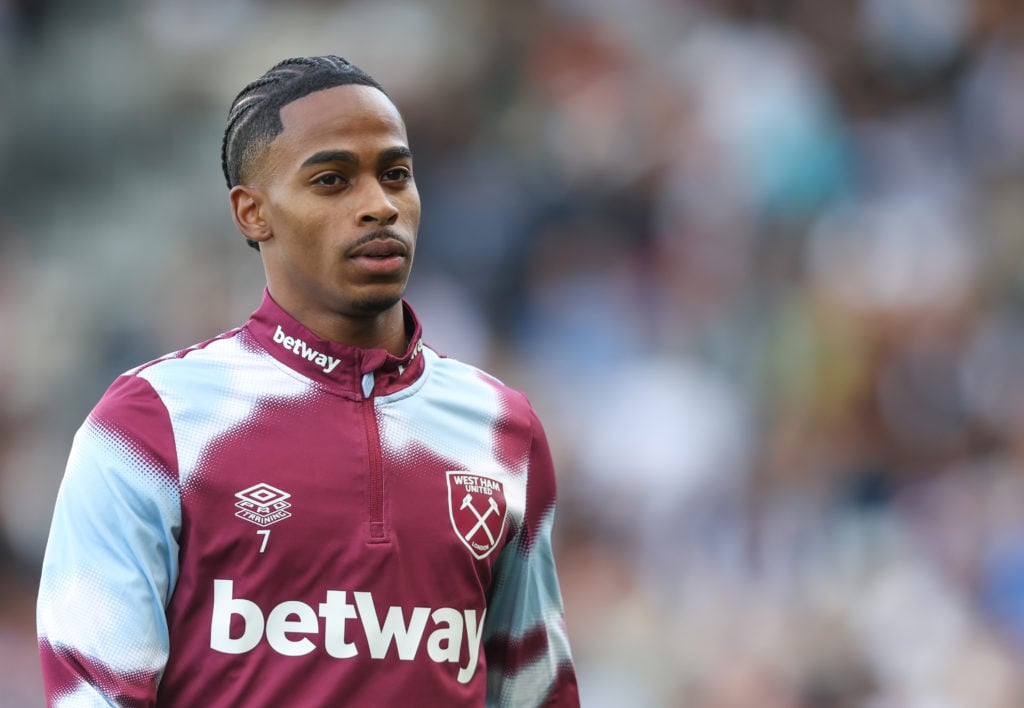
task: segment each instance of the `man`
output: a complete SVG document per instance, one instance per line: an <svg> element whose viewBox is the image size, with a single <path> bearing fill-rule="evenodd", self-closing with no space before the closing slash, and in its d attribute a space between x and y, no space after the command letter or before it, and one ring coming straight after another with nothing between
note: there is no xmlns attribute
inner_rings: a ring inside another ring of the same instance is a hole
<svg viewBox="0 0 1024 708"><path fill-rule="evenodd" d="M398 706L579 705L550 544L555 488L551 458L541 425L525 397L470 366L440 356L424 346L417 318L402 298L413 260L420 210L405 126L395 105L371 77L338 56L286 59L244 89L232 104L221 154L238 231L261 253L267 279L263 302L244 326L128 372L114 381L76 436L57 503L42 572L38 609L39 647L50 705L281 706Z"/></svg>

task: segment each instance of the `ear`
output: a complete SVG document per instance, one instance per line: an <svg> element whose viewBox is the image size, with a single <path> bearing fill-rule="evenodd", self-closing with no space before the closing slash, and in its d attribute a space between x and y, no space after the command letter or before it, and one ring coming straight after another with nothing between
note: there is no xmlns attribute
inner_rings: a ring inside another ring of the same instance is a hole
<svg viewBox="0 0 1024 708"><path fill-rule="evenodd" d="M246 239L260 243L267 241L272 237L273 233L263 214L264 207L263 202L264 197L261 191L257 188L245 185L237 185L230 190L229 197L233 219L237 228Z"/></svg>

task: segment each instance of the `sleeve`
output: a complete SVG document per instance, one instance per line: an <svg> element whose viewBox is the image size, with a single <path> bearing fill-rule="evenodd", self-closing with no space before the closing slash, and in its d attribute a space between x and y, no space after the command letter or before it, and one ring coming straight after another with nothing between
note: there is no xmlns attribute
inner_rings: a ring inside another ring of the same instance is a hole
<svg viewBox="0 0 1024 708"><path fill-rule="evenodd" d="M504 549L496 562L487 611L488 615L484 631L484 646L487 662L487 706L579 706L578 689L564 618L563 606L551 543L556 493L553 465L547 440L539 420L531 408L532 438L530 446L525 517L517 538Z"/></svg>
<svg viewBox="0 0 1024 708"><path fill-rule="evenodd" d="M75 436L56 503L42 568L37 605L37 630L40 658L48 706L152 706L170 647L165 612L178 572L178 534L181 518L176 456L168 412L149 383L139 377L123 376L112 385Z"/></svg>

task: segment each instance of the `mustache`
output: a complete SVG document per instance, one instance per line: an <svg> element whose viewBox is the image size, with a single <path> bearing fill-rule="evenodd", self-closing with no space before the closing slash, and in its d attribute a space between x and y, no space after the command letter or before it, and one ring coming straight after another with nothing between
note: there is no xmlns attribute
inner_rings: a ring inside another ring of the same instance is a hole
<svg viewBox="0 0 1024 708"><path fill-rule="evenodd" d="M351 248L357 248L375 241L394 240L404 245L407 249L411 247L409 241L396 231L389 228L384 228L373 231L363 235L352 244Z"/></svg>

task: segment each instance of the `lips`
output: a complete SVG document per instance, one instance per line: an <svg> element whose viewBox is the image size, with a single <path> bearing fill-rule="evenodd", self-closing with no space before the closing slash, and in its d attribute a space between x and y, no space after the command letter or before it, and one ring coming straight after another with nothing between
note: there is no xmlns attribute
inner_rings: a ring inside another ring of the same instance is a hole
<svg viewBox="0 0 1024 708"><path fill-rule="evenodd" d="M389 238L385 238L371 241L363 244L352 250L349 254L351 258L360 258L383 259L395 257L406 257L408 252L406 246L400 240Z"/></svg>
<svg viewBox="0 0 1024 708"><path fill-rule="evenodd" d="M409 251L405 244L396 238L385 237L374 239L358 245L349 252L350 261L370 277L375 278L384 277L390 279L397 277L406 271Z"/></svg>

